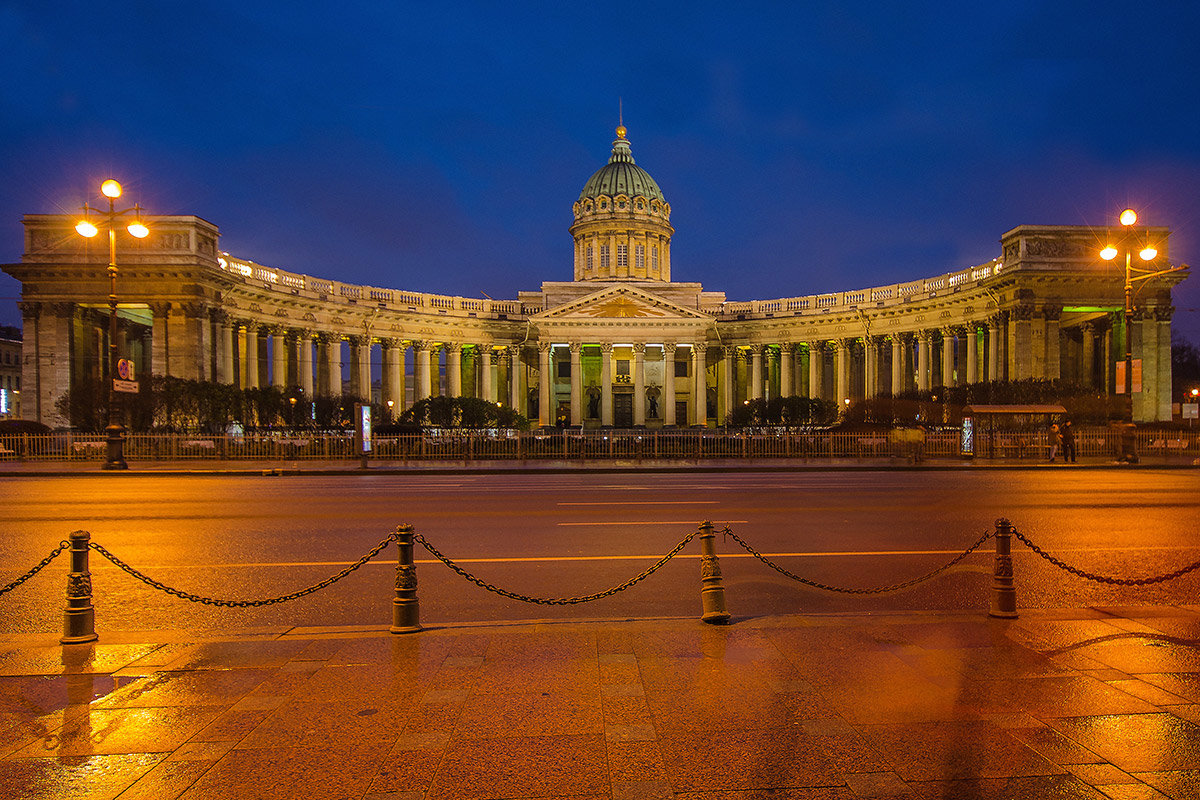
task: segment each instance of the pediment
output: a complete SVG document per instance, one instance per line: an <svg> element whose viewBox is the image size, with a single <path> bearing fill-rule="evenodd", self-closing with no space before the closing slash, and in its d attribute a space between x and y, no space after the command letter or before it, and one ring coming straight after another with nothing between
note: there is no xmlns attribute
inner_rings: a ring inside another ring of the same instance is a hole
<svg viewBox="0 0 1200 800"><path fill-rule="evenodd" d="M610 286L542 312L532 317L530 321L611 321L621 319L654 322L711 320L710 316L696 310L679 305L645 290L630 286Z"/></svg>

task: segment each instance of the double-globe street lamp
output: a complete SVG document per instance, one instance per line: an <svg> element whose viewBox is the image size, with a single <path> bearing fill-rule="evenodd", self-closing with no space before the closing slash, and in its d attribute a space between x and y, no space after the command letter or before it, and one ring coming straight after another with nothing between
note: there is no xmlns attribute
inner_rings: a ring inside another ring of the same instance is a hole
<svg viewBox="0 0 1200 800"><path fill-rule="evenodd" d="M1124 303L1124 372L1123 389L1126 407L1126 422L1133 423L1132 372L1133 365L1131 327L1134 310L1134 283L1142 283L1158 276L1183 270L1186 266L1156 269L1152 266L1148 267L1134 266L1132 259L1133 250L1140 243L1142 247L1137 251L1141 262L1150 263L1157 257L1158 251L1148 236L1139 243L1133 230L1139 218L1133 209L1126 208L1119 216L1119 220L1125 231L1121 239L1121 249L1109 242L1099 254L1103 260L1112 261L1123 251L1125 256Z"/></svg>
<svg viewBox="0 0 1200 800"><path fill-rule="evenodd" d="M118 270L116 263L116 223L118 219L133 212L133 220L125 226L128 233L139 240L148 236L149 230L142 220L140 206L136 205L119 211L115 207L115 202L122 194L121 183L109 178L101 184L101 191L108 201L108 210L96 209L85 203L83 208L84 216L74 228L79 234L88 238L96 237L100 229L91 221L93 213L107 226L109 246L109 262L107 270L110 284L108 300L109 316L108 425L106 429L106 459L101 468L108 470L128 469L123 453L124 441L124 428L121 424L116 405L116 382L118 376L117 319L117 298L116 281Z"/></svg>

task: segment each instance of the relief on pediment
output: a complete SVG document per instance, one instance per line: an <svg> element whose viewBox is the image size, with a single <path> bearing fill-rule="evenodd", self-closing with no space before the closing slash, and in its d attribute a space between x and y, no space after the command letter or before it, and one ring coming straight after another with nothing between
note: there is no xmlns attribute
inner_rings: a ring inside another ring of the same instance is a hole
<svg viewBox="0 0 1200 800"><path fill-rule="evenodd" d="M659 296L631 287L617 287L605 289L545 311L535 317L541 319L558 321L563 320L597 320L638 319L650 321L683 320L691 321L712 319L695 309L679 305Z"/></svg>

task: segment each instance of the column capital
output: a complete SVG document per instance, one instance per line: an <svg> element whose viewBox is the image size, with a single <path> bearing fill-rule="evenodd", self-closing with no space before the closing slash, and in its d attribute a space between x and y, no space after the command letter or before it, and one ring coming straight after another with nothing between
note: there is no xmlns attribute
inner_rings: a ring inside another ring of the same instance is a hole
<svg viewBox="0 0 1200 800"><path fill-rule="evenodd" d="M328 332L318 332L315 336L318 342L326 346L341 342L341 336Z"/></svg>
<svg viewBox="0 0 1200 800"><path fill-rule="evenodd" d="M427 352L432 349L430 341L425 340L412 340L411 344L415 352Z"/></svg>
<svg viewBox="0 0 1200 800"><path fill-rule="evenodd" d="M389 350L401 347L402 343L402 340L396 337L383 337L379 339L382 348Z"/></svg>
<svg viewBox="0 0 1200 800"><path fill-rule="evenodd" d="M171 302L161 301L149 302L148 304L154 316L164 316L169 313L172 306Z"/></svg>
<svg viewBox="0 0 1200 800"><path fill-rule="evenodd" d="M578 355L581 351L582 343L577 341L573 341L568 344L569 352L573 355Z"/></svg>
<svg viewBox="0 0 1200 800"><path fill-rule="evenodd" d="M765 346L760 343L752 343L747 348L752 355L759 355L760 357L763 352Z"/></svg>
<svg viewBox="0 0 1200 800"><path fill-rule="evenodd" d="M539 353L544 354L549 352L552 346L550 342L544 341L539 340L536 345Z"/></svg>
<svg viewBox="0 0 1200 800"><path fill-rule="evenodd" d="M613 342L601 342L600 345L601 352L605 355L610 355L613 350Z"/></svg>
<svg viewBox="0 0 1200 800"><path fill-rule="evenodd" d="M635 355L643 355L647 345L643 342L637 342L633 344L633 348Z"/></svg>
<svg viewBox="0 0 1200 800"><path fill-rule="evenodd" d="M1155 306L1150 309L1149 310L1157 321L1162 322L1171 322L1175 310L1174 306Z"/></svg>
<svg viewBox="0 0 1200 800"><path fill-rule="evenodd" d="M359 334L353 334L346 337L348 341L351 345L356 347L370 344L371 338L370 336Z"/></svg>
<svg viewBox="0 0 1200 800"><path fill-rule="evenodd" d="M738 347L731 345L722 345L721 349L723 357L732 359L738 357Z"/></svg>
<svg viewBox="0 0 1200 800"><path fill-rule="evenodd" d="M248 334L257 333L260 329L260 323L253 320L240 320L239 323L240 327L244 327Z"/></svg>
<svg viewBox="0 0 1200 800"><path fill-rule="evenodd" d="M675 342L664 342L662 345L664 356L674 356L676 352L677 346Z"/></svg>
<svg viewBox="0 0 1200 800"><path fill-rule="evenodd" d="M1064 310L1062 304L1055 304L1053 305L1046 305L1042 307L1042 314L1047 321L1059 321Z"/></svg>

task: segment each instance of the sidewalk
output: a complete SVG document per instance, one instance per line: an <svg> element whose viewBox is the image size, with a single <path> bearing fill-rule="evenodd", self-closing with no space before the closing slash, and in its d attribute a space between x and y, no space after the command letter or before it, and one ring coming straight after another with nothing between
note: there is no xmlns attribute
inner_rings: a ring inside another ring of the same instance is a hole
<svg viewBox="0 0 1200 800"><path fill-rule="evenodd" d="M355 798L686 798L693 800L779 798L1189 798L1200 794L1200 606L1023 611L1018 620L994 620L978 613L924 613L756 618L717 627L691 619L443 626L396 637L379 628L101 633L100 643L60 647L52 634L0 636L0 796L7 798Z"/></svg>
<svg viewBox="0 0 1200 800"><path fill-rule="evenodd" d="M915 464L905 459L885 457L831 458L581 459L401 461L372 460L364 470L358 460L225 460L129 461L128 471L102 471L100 461L0 461L0 477L15 476L103 475L112 476L145 474L176 475L295 475L480 474L504 472L541 473L607 472L611 473L656 472L713 472L871 470L999 470L1030 469L1162 468L1197 469L1199 460L1187 456L1143 456L1137 465L1120 464L1108 458L1086 458L1071 464L1033 460L931 457Z"/></svg>

